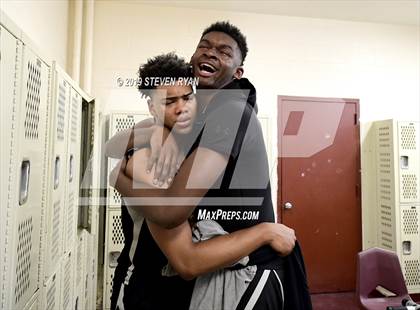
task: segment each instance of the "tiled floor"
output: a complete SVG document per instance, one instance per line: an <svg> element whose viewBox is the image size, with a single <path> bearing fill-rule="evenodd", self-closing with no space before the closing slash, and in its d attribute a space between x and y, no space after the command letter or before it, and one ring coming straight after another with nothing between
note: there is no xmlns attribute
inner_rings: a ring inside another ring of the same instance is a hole
<svg viewBox="0 0 420 310"><path fill-rule="evenodd" d="M356 310L361 309L357 305L356 298L354 292L344 292L346 293L322 294L315 294L311 295L312 302L314 310ZM420 303L420 294L415 295L411 295L412 299L418 303Z"/></svg>

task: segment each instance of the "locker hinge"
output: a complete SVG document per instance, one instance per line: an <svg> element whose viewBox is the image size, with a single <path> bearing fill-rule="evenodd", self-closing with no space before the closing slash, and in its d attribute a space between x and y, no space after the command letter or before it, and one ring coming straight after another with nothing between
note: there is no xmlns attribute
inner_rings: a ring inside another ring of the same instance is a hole
<svg viewBox="0 0 420 310"><path fill-rule="evenodd" d="M358 123L358 116L355 112L354 117L354 124L357 125Z"/></svg>

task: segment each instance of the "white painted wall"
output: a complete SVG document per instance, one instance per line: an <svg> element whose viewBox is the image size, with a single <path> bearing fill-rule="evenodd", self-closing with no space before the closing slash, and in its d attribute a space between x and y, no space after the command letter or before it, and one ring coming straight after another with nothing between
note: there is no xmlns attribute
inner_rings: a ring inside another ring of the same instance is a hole
<svg viewBox="0 0 420 310"><path fill-rule="evenodd" d="M134 88L117 86L117 78L135 78L138 65L150 57L160 53L174 51L188 59L193 52L203 29L214 21L227 19L238 26L247 36L250 51L245 64L245 75L256 85L261 115L269 115L271 122L271 157L276 159L277 137L277 95L353 98L360 98L361 122L390 118L405 120L419 120L420 85L419 32L418 27L294 17L193 9L145 6L134 2L96 1L93 62L93 92L105 113L114 110L146 110L146 106ZM276 182L275 163L272 163L272 182L274 197L276 192Z"/></svg>
<svg viewBox="0 0 420 310"><path fill-rule="evenodd" d="M62 68L67 68L68 15L68 8L69 0L52 1L30 0L25 1L11 0L1 0L0 7L14 23L22 29L36 45L42 53L57 61Z"/></svg>
<svg viewBox="0 0 420 310"><path fill-rule="evenodd" d="M194 9L153 7L130 2L97 1L95 5L94 86L96 96L105 99L105 108L137 107L128 102L110 101L108 96L111 88L116 86L115 77L134 77L139 64L148 58L162 52L174 51L188 58L193 52L201 32L205 26L216 20L228 19L240 27L247 36L250 50L245 66L245 73L257 86L261 112L271 114L276 105L276 95L316 96L358 98L361 100L361 111L362 121L394 117L401 119L411 119L419 114L419 51L419 31L417 27L329 20L243 13L204 11Z"/></svg>

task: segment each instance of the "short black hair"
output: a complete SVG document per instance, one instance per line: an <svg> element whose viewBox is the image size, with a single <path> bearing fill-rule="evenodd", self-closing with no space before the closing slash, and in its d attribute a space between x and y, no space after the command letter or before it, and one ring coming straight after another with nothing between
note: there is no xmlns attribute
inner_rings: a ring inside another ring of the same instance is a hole
<svg viewBox="0 0 420 310"><path fill-rule="evenodd" d="M237 42L239 48L241 52L242 59L242 63L240 64L243 64L248 52L247 41L246 43L246 38L240 30L239 28L232 24L228 21L219 21L215 23L214 23L205 29L202 34L202 37L211 32L222 32L228 35Z"/></svg>
<svg viewBox="0 0 420 310"><path fill-rule="evenodd" d="M152 92L158 85L151 83L147 83L152 78L173 78L177 79L182 78L189 78L193 76L190 64L188 63L182 58L178 56L173 52L165 54L162 54L148 59L146 63L142 65L140 65L138 73L139 80L137 86L138 89L143 96L150 97Z"/></svg>

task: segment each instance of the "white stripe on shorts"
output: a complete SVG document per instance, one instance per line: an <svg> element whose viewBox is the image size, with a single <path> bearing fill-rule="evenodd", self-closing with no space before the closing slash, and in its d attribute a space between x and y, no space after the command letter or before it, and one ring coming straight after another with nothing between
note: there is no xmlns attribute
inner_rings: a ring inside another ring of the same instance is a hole
<svg viewBox="0 0 420 310"><path fill-rule="evenodd" d="M264 270L264 271L256 287L247 304L244 310L252 310L256 303L266 283L269 276L270 270Z"/></svg>
<svg viewBox="0 0 420 310"><path fill-rule="evenodd" d="M274 269L273 271L275 274L279 282L282 296L282 309L284 309L284 293L283 286L281 280L278 275L276 271Z"/></svg>

